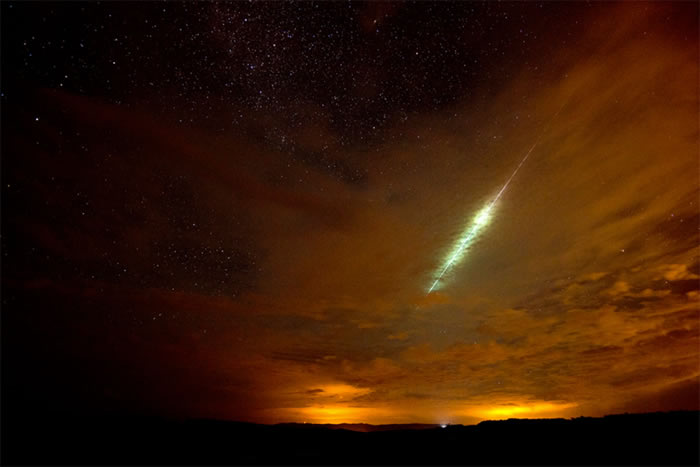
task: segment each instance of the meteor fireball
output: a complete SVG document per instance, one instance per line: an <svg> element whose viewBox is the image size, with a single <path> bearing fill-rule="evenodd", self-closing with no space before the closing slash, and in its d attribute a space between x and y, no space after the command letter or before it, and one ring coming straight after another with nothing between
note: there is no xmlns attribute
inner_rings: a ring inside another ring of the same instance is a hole
<svg viewBox="0 0 700 467"><path fill-rule="evenodd" d="M559 114L566 104L565 100L557 111L552 116L549 121L501 189L489 204L480 210L470 223L468 223L456 243L443 262L438 274L428 291L426 295L428 295L439 286L443 276L451 267L462 259L467 249L473 242L481 231L487 226L490 221L493 209L495 205L532 152L539 143L543 135L547 130L552 122Z"/></svg>
<svg viewBox="0 0 700 467"><path fill-rule="evenodd" d="M429 294L438 287L444 275L451 267L462 259L468 247L472 244L479 234L489 223L491 219L493 208L517 173L539 142L542 135L540 135L528 151L504 185L492 201L479 211L467 225L460 236L458 241L450 251L443 263L439 273L426 294ZM556 117L561 109L552 118Z"/></svg>

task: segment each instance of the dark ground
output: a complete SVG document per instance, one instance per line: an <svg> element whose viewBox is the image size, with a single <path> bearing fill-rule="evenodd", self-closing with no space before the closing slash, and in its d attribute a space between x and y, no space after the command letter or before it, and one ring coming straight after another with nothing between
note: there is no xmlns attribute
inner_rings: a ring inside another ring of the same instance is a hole
<svg viewBox="0 0 700 467"><path fill-rule="evenodd" d="M336 429L315 425L279 425L273 426L205 420L171 421L156 418L114 417L61 419L50 417L9 421L3 416L2 437L2 464L11 464L538 464L566 464L697 465L699 461L700 412L672 412L666 413L614 415L601 418L518 420L483 422L475 426L450 426L442 428L363 432Z"/></svg>

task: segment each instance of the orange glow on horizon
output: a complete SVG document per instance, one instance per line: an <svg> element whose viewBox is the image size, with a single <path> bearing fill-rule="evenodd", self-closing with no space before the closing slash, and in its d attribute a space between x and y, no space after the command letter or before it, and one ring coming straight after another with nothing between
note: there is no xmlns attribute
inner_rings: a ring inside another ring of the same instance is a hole
<svg viewBox="0 0 700 467"><path fill-rule="evenodd" d="M434 404L424 405L414 405L409 410L403 405L378 407L349 405L340 401L336 403L330 402L304 407L286 408L275 410L275 418L287 421L304 421L304 423L327 424L346 424L364 423L377 425L381 424L410 423L443 424L445 423L471 425L487 420L500 420L512 418L567 418L577 415L570 410L579 406L577 402L525 400L516 401L512 400L488 403L484 402L460 408L446 406L437 408ZM360 388L353 388L354 392Z"/></svg>
<svg viewBox="0 0 700 467"><path fill-rule="evenodd" d="M383 423L381 422L372 422L378 418L386 418L392 416L393 410L385 408L344 406L336 405L338 406L316 406L287 409L288 414L298 419L298 415L309 423L324 424L363 423Z"/></svg>
<svg viewBox="0 0 700 467"><path fill-rule="evenodd" d="M578 406L578 403L554 402L524 402L522 403L512 403L489 406L470 411L470 414L485 420L495 420L513 418L553 418L564 417L568 414L567 410Z"/></svg>

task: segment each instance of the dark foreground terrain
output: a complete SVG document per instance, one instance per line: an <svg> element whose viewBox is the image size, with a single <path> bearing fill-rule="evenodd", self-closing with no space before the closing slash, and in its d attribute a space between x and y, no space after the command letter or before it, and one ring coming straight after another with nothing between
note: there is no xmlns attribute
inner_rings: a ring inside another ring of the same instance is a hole
<svg viewBox="0 0 700 467"><path fill-rule="evenodd" d="M2 440L2 464L9 464L354 464L664 464L698 464L700 412L672 412L664 413L615 415L601 418L489 421L473 426L454 426L419 429L381 429L363 432L318 425L279 425L271 426L219 421L169 421L151 418L120 417L67 419L39 419L8 423L3 419Z"/></svg>

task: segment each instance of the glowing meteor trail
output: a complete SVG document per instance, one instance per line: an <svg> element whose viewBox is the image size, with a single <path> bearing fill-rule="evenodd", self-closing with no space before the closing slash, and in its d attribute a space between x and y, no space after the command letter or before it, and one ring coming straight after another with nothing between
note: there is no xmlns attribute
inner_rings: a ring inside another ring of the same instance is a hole
<svg viewBox="0 0 700 467"><path fill-rule="evenodd" d="M513 179L540 141L542 136L546 131L550 124L563 108L566 101L551 118L547 125L537 138L501 189L492 201L476 215L471 223L465 229L460 237L461 239L450 252L444 263L441 271L429 289L426 295L429 295L437 286L446 272L456 262L463 257L465 251L482 229L483 230L490 220L491 212L494 206L505 191Z"/></svg>
<svg viewBox="0 0 700 467"><path fill-rule="evenodd" d="M428 291L427 295L433 291L442 278L445 273L452 265L456 261L462 257L465 250L476 236L489 222L491 211L494 206L531 153L540 141L540 136L531 147L494 199L483 209L477 214L469 227L462 236L462 239L452 251L447 261L436 279Z"/></svg>

